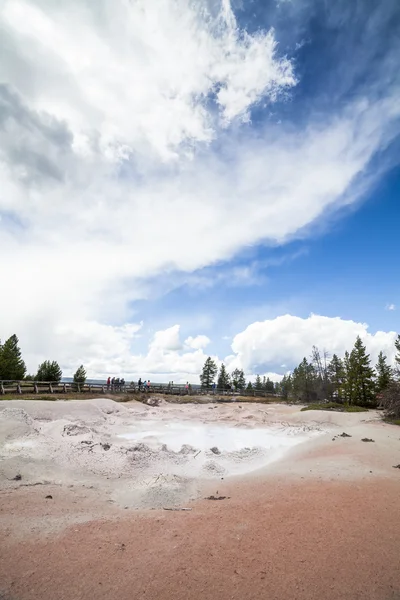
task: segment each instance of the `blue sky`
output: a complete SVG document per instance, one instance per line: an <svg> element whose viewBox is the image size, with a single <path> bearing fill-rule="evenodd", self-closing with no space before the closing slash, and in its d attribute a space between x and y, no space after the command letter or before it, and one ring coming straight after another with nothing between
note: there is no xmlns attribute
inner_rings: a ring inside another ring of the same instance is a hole
<svg viewBox="0 0 400 600"><path fill-rule="evenodd" d="M2 313L9 315L0 336L18 333L31 371L40 360L58 358L67 376L83 361L92 376L118 375L194 381L208 353L232 368L239 366L250 376L260 371L278 378L311 351L312 343L340 354L361 334L374 360L381 348L393 359L393 338L399 328L400 286L397 280L400 179L400 8L396 0L343 0L213 1L201 6L188 0L117 4L106 0L89 7L75 0L63 7L53 0L7 0L0 11L2 54L0 97L1 170L0 229L1 275L15 286L1 302ZM29 288L29 294L20 295L21 286Z"/></svg>
<svg viewBox="0 0 400 600"><path fill-rule="evenodd" d="M198 318L203 332L213 339L216 353L228 353L232 337L252 320L261 320L289 312L305 318L312 313L369 323L371 331L399 329L399 314L397 310L388 310L389 305L400 306L400 283L397 277L399 252L398 247L400 184L400 168L394 168L386 174L379 183L357 207L352 207L333 217L310 236L275 248L261 245L247 250L227 263L202 270L194 276L195 283L185 283L151 302L147 301L138 303L137 310L145 322L153 322L155 329L163 329L178 321L182 323L182 330L189 335L193 328L193 318ZM239 273L246 268L250 269L249 279L235 279L235 268Z"/></svg>

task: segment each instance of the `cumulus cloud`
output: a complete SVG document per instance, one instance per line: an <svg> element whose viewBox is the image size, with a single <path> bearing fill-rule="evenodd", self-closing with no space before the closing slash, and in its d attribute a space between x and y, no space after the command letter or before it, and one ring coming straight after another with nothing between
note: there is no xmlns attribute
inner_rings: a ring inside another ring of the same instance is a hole
<svg viewBox="0 0 400 600"><path fill-rule="evenodd" d="M206 347L211 341L207 336L203 335L198 335L194 337L190 336L185 340L185 346L186 346L193 349L202 349Z"/></svg>
<svg viewBox="0 0 400 600"><path fill-rule="evenodd" d="M0 295L0 313L8 316L1 335L17 332L27 343L32 360L58 348L65 365L74 352L87 364L92 360L96 335L117 336L113 346L128 348L133 301L149 297L149 280L169 271L191 272L230 258L246 246L268 241L280 244L303 231L327 211L358 198L360 188L354 186L374 155L386 147L398 132L400 110L396 80L389 78L376 102L362 96L344 103L339 113L329 115L323 123L312 113L301 127L264 123L255 132L250 125L252 108L273 103L297 84L294 66L280 50L272 30L249 33L238 26L229 0L217 1L209 12L204 4L184 0L134 1L83 3L77 0L62 4L53 0L5 0L0 6L1 81L0 92L0 254L0 279L7 282L8 293ZM176 330L152 341L153 364L171 368L179 336ZM179 363L191 372L202 357L200 346ZM246 270L235 275L243 279L252 274ZM109 352L110 366L117 359ZM105 342L101 354L112 345Z"/></svg>
<svg viewBox="0 0 400 600"><path fill-rule="evenodd" d="M368 325L364 323L312 314L307 319L287 314L270 320L253 323L233 338L232 349L235 354L235 362L245 368L254 371L266 365L277 367L282 364L288 365L292 368L298 364L304 356L309 357L313 345L318 346L322 352L325 348L331 355L335 353L343 357L345 350L351 350L358 335L361 337L371 355L371 359L375 362L381 349L393 362L395 352L394 343L396 336L395 332L378 331L373 334L368 331Z"/></svg>
<svg viewBox="0 0 400 600"><path fill-rule="evenodd" d="M205 335L190 336L182 343L180 339L180 328L178 324L156 332L149 343L146 352L138 354L132 351L132 343L140 333L142 324L132 324L119 327L101 326L96 323L72 323L58 330L53 351L62 355L62 347L66 344L69 353L65 354L64 375L71 375L80 362L85 362L91 377L104 378L111 374L123 376L128 380L135 380L141 377L155 381L165 382L169 381L198 383L200 373L208 354L204 350L211 340ZM269 320L253 323L233 338L232 353L227 356L212 355L218 366L224 363L229 372L236 368L244 369L247 380L253 380L256 374L264 375L275 381L279 381L283 375L299 363L304 356L309 357L313 345L343 357L345 350L351 350L358 334L363 339L374 365L381 350L388 356L389 361L394 362L396 333L380 331L370 334L367 324L339 318L314 315L304 318L287 314ZM34 368L33 356L23 347L30 369Z"/></svg>
<svg viewBox="0 0 400 600"><path fill-rule="evenodd" d="M175 351L180 350L182 346L179 335L180 327L179 325L176 325L164 330L156 332L152 341L150 344L150 348L155 350L168 351Z"/></svg>

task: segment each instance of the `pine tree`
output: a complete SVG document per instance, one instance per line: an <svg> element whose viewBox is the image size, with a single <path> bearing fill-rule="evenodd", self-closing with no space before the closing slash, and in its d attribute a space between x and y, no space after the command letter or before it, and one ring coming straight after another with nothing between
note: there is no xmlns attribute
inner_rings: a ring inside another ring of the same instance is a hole
<svg viewBox="0 0 400 600"><path fill-rule="evenodd" d="M274 383L268 376L263 387L267 393L271 393L272 395L275 391L275 388ZM265 377L264 378L265 380Z"/></svg>
<svg viewBox="0 0 400 600"><path fill-rule="evenodd" d="M226 370L225 366L222 362L217 382L217 389L220 391L226 391L230 385L230 377Z"/></svg>
<svg viewBox="0 0 400 600"><path fill-rule="evenodd" d="M247 385L246 390L248 392L252 392L253 390L253 385L250 380Z"/></svg>
<svg viewBox="0 0 400 600"><path fill-rule="evenodd" d="M342 389L343 399L346 403L351 404L351 400L353 393L352 386L353 382L350 376L350 353L346 350L344 355L343 362L344 375Z"/></svg>
<svg viewBox="0 0 400 600"><path fill-rule="evenodd" d="M50 362L48 359L39 365L37 373L35 379L36 381L51 382L60 382L62 377L62 371L58 363L55 361Z"/></svg>
<svg viewBox="0 0 400 600"><path fill-rule="evenodd" d="M277 385L276 389L279 394L281 394L284 399L287 399L290 395L292 391L293 384L292 377L289 373L289 375L285 374L282 379Z"/></svg>
<svg viewBox="0 0 400 600"><path fill-rule="evenodd" d="M87 376L86 371L83 365L81 365L77 370L74 375L73 378L73 382L76 384L81 384L81 385L85 384Z"/></svg>
<svg viewBox="0 0 400 600"><path fill-rule="evenodd" d="M317 397L315 389L315 371L313 365L308 362L305 357L300 364L294 369L292 377L293 393L296 398L303 402L308 402L315 401Z"/></svg>
<svg viewBox="0 0 400 600"><path fill-rule="evenodd" d="M375 397L374 372L370 365L370 359L366 352L366 348L362 342L360 336L358 336L354 345L354 347L349 356L345 357L346 371L346 378L347 400L349 404L353 404L361 406L371 406L375 404Z"/></svg>
<svg viewBox="0 0 400 600"><path fill-rule="evenodd" d="M21 355L21 351L18 345L19 343L18 337L14 334L10 338L6 340L4 344L0 346L0 380L12 380L19 381L24 379L26 372L26 366Z"/></svg>
<svg viewBox="0 0 400 600"><path fill-rule="evenodd" d="M345 368L342 360L334 353L328 367L327 371L329 383L330 393L331 398L337 401L342 401L344 396L344 391L343 387L345 380Z"/></svg>
<svg viewBox="0 0 400 600"><path fill-rule="evenodd" d="M236 391L245 389L246 383L244 374L243 370L237 368L232 372L231 377L232 383Z"/></svg>
<svg viewBox="0 0 400 600"><path fill-rule="evenodd" d="M256 378L254 387L256 391L261 391L263 390L263 386L262 381L260 375L257 375Z"/></svg>
<svg viewBox="0 0 400 600"><path fill-rule="evenodd" d="M387 364L387 356L381 351L378 356L378 361L375 368L377 375L376 382L376 386L377 392L382 392L387 389L393 379L393 370L391 366Z"/></svg>
<svg viewBox="0 0 400 600"><path fill-rule="evenodd" d="M395 361L397 376L400 377L400 335L398 335L396 340L395 341L395 347L397 352L395 356Z"/></svg>
<svg viewBox="0 0 400 600"><path fill-rule="evenodd" d="M205 362L200 378L201 385L203 388L210 389L213 383L214 383L215 377L217 373L217 366L214 360L210 357L208 357Z"/></svg>

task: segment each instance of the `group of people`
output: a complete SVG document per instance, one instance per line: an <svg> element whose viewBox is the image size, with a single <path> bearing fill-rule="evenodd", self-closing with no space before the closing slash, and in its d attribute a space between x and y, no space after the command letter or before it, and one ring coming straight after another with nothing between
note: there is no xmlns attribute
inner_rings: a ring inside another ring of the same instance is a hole
<svg viewBox="0 0 400 600"><path fill-rule="evenodd" d="M125 382L124 378L122 378L108 377L107 382L107 390L111 390L116 391L120 390L121 392L125 387Z"/></svg>
<svg viewBox="0 0 400 600"><path fill-rule="evenodd" d="M141 378L140 377L137 383L138 387L138 391L149 391L151 386L150 381L151 380L143 381L143 383Z"/></svg>
<svg viewBox="0 0 400 600"><path fill-rule="evenodd" d="M126 383L124 378L108 377L107 382L107 390L116 391L124 391L125 389ZM150 380L144 381L140 378L137 383L137 387L138 391L149 391L151 387ZM131 382L130 389L135 389L135 385L134 382Z"/></svg>

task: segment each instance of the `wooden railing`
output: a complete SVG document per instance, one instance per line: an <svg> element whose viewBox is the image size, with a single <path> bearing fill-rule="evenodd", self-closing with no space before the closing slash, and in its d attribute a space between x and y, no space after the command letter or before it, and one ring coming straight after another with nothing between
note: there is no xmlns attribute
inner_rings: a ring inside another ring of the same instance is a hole
<svg viewBox="0 0 400 600"><path fill-rule="evenodd" d="M97 393L101 394L148 393L160 393L170 395L214 395L231 397L238 396L267 397L273 397L277 395L261 390L230 390L206 389L198 387L191 387L187 388L185 384L174 384L156 383L152 384L148 387L143 385L139 388L137 384L131 383L107 385L106 383L86 383L82 384L71 382L49 382L27 381L14 381L4 380L0 382L0 395L13 394L17 395L30 394L38 394Z"/></svg>

